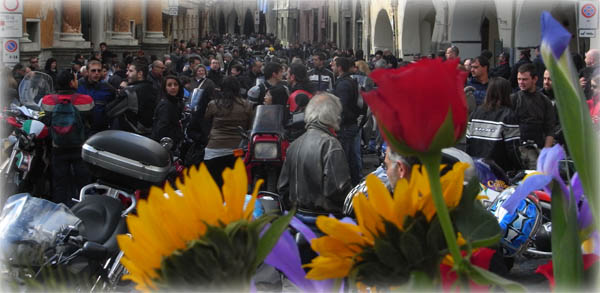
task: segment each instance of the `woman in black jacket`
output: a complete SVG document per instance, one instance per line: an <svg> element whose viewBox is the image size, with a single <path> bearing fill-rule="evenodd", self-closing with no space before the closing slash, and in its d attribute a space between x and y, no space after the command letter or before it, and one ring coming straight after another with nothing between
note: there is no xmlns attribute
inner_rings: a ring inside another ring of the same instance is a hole
<svg viewBox="0 0 600 293"><path fill-rule="evenodd" d="M510 97L511 89L509 81L501 77L490 79L484 103L480 106L471 114L466 132L467 144L467 153L473 157L487 158L492 160L506 171L513 170L520 170L523 168L520 158L519 146L520 142L520 134L519 125L516 114L512 111Z"/></svg>
<svg viewBox="0 0 600 293"><path fill-rule="evenodd" d="M157 141L159 141L164 137L170 137L173 141L174 145L177 146L184 138L182 126L180 122L183 108L183 87L178 79L174 76L166 76L163 81L162 88L162 98L156 108L154 114L152 132L152 138Z"/></svg>
<svg viewBox="0 0 600 293"><path fill-rule="evenodd" d="M50 58L46 61L44 69L44 73L50 75L53 81L53 85L55 90L57 89L57 76L58 72L57 67L57 60L54 58Z"/></svg>

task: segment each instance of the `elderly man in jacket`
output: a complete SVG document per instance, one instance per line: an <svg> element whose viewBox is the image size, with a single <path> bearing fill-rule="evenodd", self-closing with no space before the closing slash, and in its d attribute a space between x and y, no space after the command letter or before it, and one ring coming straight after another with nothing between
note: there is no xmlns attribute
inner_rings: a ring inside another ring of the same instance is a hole
<svg viewBox="0 0 600 293"><path fill-rule="evenodd" d="M351 187L349 167L342 147L334 132L339 129L342 106L339 99L332 94L322 93L313 97L306 108L305 117L307 131L290 145L278 182L278 190L282 197L286 208L297 207L298 213L310 216L334 214L341 215L345 196Z"/></svg>

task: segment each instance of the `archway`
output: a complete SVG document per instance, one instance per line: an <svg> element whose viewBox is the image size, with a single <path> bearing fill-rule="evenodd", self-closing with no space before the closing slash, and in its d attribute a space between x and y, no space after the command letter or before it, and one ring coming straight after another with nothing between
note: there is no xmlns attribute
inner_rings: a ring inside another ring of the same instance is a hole
<svg viewBox="0 0 600 293"><path fill-rule="evenodd" d="M578 11L577 2L559 1L554 8L550 10L553 17L558 21L570 32L572 36L578 36L577 25L577 15ZM576 51L578 46L580 50L579 54L583 55L590 49L589 38L579 38L580 42L579 46L577 45L578 38L572 37L570 42L569 47L572 52Z"/></svg>
<svg viewBox="0 0 600 293"><path fill-rule="evenodd" d="M407 2L404 11L402 30L402 54L404 58L409 57L416 58L420 56L428 55L432 53L432 37L435 24L436 11L432 1L419 1L413 0Z"/></svg>
<svg viewBox="0 0 600 293"><path fill-rule="evenodd" d="M490 50L494 56L498 55L502 49L500 41L495 4L493 0L485 0L487 1L469 2L456 2L450 23L449 41L459 48L461 59L472 58L480 55L483 50ZM491 66L493 66L495 60L490 60Z"/></svg>
<svg viewBox="0 0 600 293"><path fill-rule="evenodd" d="M225 34L227 30L224 13L221 11L219 15L219 22L218 20L219 26L219 34Z"/></svg>
<svg viewBox="0 0 600 293"><path fill-rule="evenodd" d="M392 50L394 46L393 45L393 32L390 20L388 14L386 10L382 9L378 14L376 20L374 31L374 50L382 50L387 49Z"/></svg>
<svg viewBox="0 0 600 293"><path fill-rule="evenodd" d="M227 33L232 33L239 34L240 32L240 26L238 22L238 16L235 10L236 9L232 9L227 18Z"/></svg>
<svg viewBox="0 0 600 293"><path fill-rule="evenodd" d="M243 32L245 35L249 35L253 33L254 33L254 16L252 12L248 9L246 12L244 20L244 27Z"/></svg>

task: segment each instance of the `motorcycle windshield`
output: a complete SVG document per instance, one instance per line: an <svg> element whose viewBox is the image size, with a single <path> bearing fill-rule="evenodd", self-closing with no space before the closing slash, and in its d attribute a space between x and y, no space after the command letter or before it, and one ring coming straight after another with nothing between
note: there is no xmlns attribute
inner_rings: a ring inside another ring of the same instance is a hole
<svg viewBox="0 0 600 293"><path fill-rule="evenodd" d="M63 204L57 204L40 198L34 197L26 193L21 193L9 197L0 215L0 259L5 263L9 263L15 265L27 265L32 266L39 265L43 260L44 252L50 247L54 247L57 234L60 230L69 226L75 226L79 224L80 220Z"/></svg>
<svg viewBox="0 0 600 293"><path fill-rule="evenodd" d="M261 105L257 107L256 112L255 118L253 124L251 135L260 134L276 134L283 135L285 130L282 123L284 115L285 106L279 105Z"/></svg>
<svg viewBox="0 0 600 293"><path fill-rule="evenodd" d="M47 74L41 72L33 71L25 75L25 76L19 85L19 100L21 104L25 105L34 109L39 109L38 103L44 96L49 94L54 93L53 82L51 77Z"/></svg>
<svg viewBox="0 0 600 293"><path fill-rule="evenodd" d="M199 88L195 88L193 92L190 100L190 104L189 107L194 111L195 111L198 104L203 95L204 89Z"/></svg>

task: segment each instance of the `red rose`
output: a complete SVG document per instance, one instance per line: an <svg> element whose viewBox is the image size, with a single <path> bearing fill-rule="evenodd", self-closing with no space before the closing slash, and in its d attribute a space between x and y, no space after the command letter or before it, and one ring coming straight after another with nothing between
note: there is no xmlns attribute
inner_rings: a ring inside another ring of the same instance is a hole
<svg viewBox="0 0 600 293"><path fill-rule="evenodd" d="M495 250L487 248L482 248L480 249L476 249L472 254L470 260L469 258L471 264L487 270L489 270L490 265L492 257L495 253ZM442 288L444 292L450 292L453 287L458 279L458 274L451 268L453 267L444 263L440 264L440 269ZM487 292L489 287L485 285L480 285L471 280L470 279L469 286L469 290L477 292ZM463 251L460 252L464 256L466 253Z"/></svg>
<svg viewBox="0 0 600 293"><path fill-rule="evenodd" d="M467 108L464 93L464 84L467 73L457 69L458 60L444 62L440 59L425 59L398 69L376 70L370 76L378 86L376 90L361 93L376 117L383 135L393 149L402 153L422 153L436 151L455 145L456 141L463 135L467 124Z"/></svg>
<svg viewBox="0 0 600 293"><path fill-rule="evenodd" d="M548 279L550 284L550 288L553 290L555 286L555 281L553 271L553 263L554 262L550 261L543 265L538 266L534 273L545 275L544 276ZM600 256L593 254L583 254L582 257L584 267L584 271L587 271L589 268L600 260Z"/></svg>

